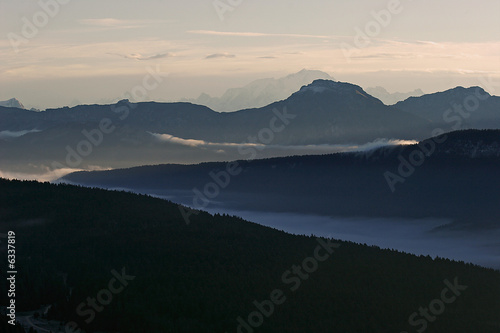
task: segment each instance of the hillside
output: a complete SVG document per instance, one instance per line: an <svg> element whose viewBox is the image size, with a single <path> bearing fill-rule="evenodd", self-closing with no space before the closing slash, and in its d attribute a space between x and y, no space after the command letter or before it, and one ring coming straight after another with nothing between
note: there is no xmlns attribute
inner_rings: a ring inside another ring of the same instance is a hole
<svg viewBox="0 0 500 333"><path fill-rule="evenodd" d="M43 304L53 304L48 317L75 321L77 327L101 331L142 332L236 332L238 325L237 317L247 318L256 309L253 301L267 300L274 289L281 289L286 298L264 321L258 332L391 332L414 329L423 324L408 325L409 316L436 298L446 286L445 279L467 287L428 328L428 332L498 332L500 304L500 273L470 265L426 257L420 257L344 242L329 241L337 244L328 259L319 263L308 275L286 273L295 265L312 256L319 244L329 240L318 241L314 237L294 236L244 221L236 217L200 213L192 216L190 225L185 223L176 204L142 195L44 183L0 180L0 231L13 230L16 234L18 277L17 311L37 308ZM87 325L84 321L88 314L79 316L75 309L90 296L99 295L116 272L128 273L125 286ZM4 291L6 280L1 279L0 286ZM1 304L5 304L5 296L2 292Z"/></svg>

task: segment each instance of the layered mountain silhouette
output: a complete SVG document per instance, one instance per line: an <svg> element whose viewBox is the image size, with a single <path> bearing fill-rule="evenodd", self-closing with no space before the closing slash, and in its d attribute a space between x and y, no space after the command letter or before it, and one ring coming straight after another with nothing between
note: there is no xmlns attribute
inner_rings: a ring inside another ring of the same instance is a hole
<svg viewBox="0 0 500 333"><path fill-rule="evenodd" d="M384 104L388 105L392 105L405 100L411 97L419 97L425 94L421 89L415 89L414 91L403 93L400 92L390 93L384 88L380 86L375 87L367 88L366 91L373 96L381 100Z"/></svg>
<svg viewBox="0 0 500 333"><path fill-rule="evenodd" d="M220 97L211 97L210 95L203 93L196 99L186 99L184 101L207 106L216 111L221 111L226 112L252 108L262 107L277 101L285 99L305 85L307 85L318 79L324 79L333 80L333 77L326 73L321 71L304 69L299 72L277 79L269 78L256 80L243 87L229 89Z"/></svg>
<svg viewBox="0 0 500 333"><path fill-rule="evenodd" d="M436 127L441 127L444 132L467 127L467 121L474 120L470 127L489 128L500 122L498 103L499 97L488 95L482 90L480 107L471 118L460 124L449 119L443 124L435 121L456 101L467 102L479 90L458 88L446 92L409 99L394 106L387 106L355 84L325 80L317 80L303 87L286 99L263 107L227 113L214 111L207 107L188 103L131 103L125 100L112 105L83 105L71 108L49 109L41 113L14 108L0 108L0 170L17 170L40 165L41 169L54 168L89 168L95 166L113 168L148 164L235 160L250 157L239 144L258 145L260 158L300 154L314 153L311 147L325 145L361 145L381 138L394 139L421 140L432 136ZM302 146L300 151L293 147Z"/></svg>

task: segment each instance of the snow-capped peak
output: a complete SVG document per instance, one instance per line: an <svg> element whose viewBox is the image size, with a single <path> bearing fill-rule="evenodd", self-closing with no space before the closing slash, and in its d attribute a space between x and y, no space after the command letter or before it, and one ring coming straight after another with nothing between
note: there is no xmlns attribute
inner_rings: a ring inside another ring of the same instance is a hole
<svg viewBox="0 0 500 333"><path fill-rule="evenodd" d="M15 98L13 98L6 101L0 101L0 106L7 107L16 108L25 109L25 108L21 102Z"/></svg>

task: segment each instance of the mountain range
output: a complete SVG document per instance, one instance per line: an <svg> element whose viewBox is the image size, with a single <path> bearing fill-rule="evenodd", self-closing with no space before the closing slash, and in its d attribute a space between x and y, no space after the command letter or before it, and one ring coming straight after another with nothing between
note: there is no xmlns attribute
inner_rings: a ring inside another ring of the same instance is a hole
<svg viewBox="0 0 500 333"><path fill-rule="evenodd" d="M371 95L381 100L384 104L388 105L392 105L405 100L411 97L419 97L425 94L421 89L415 89L414 91L403 93L400 92L390 93L384 88L380 86L375 87L367 88L366 91Z"/></svg>
<svg viewBox="0 0 500 333"><path fill-rule="evenodd" d="M166 163L195 163L203 161L219 161L325 152L326 148L337 145L358 146L380 139L421 140L437 134L437 128L444 132L470 127L479 128L490 128L500 123L499 97L491 96L479 88L455 88L442 93L411 98L394 106L387 106L367 93L358 85L328 80L316 80L285 99L263 107L232 112L215 112L207 107L188 103L131 103L125 100L112 105L83 105L71 108L50 109L40 112L0 107L0 171L42 171L48 168L76 168L80 169L129 167L136 165ZM447 115L454 121L439 121L454 102L465 103L479 93L482 99L474 115L460 123L460 114ZM435 99L433 107L428 107L430 99Z"/></svg>
<svg viewBox="0 0 500 333"><path fill-rule="evenodd" d="M228 112L251 108L257 108L265 106L277 101L285 99L305 85L311 84L315 80L319 79L334 80L330 75L324 72L316 70L308 70L304 69L299 72L278 79L268 78L256 80L242 87L229 89L220 97L212 97L205 93L201 94L197 99L185 99L183 101L206 106L216 111Z"/></svg>
<svg viewBox="0 0 500 333"><path fill-rule="evenodd" d="M15 230L17 253L16 298L17 324L13 330L2 310L0 331L24 333L22 326L44 331L139 332L396 332L422 331L498 333L500 301L499 245L500 187L500 97L490 95L478 87L459 87L435 94L411 97L390 107L355 84L319 79L300 87L288 97L261 107L219 113L205 106L188 103L132 103L126 99L111 105L80 105L37 112L17 107L0 107L0 243ZM52 183L2 179L8 175L16 179L22 172L54 173L56 169L66 175ZM435 322L425 316L427 307L435 311L446 293L455 295ZM235 216L252 213L256 224ZM0 278L0 289L7 290L13 283ZM9 304L9 295L1 293L0 304ZM96 301L105 306L105 312L92 306ZM7 247L1 247L0 254L7 257ZM266 225L266 216L276 222Z"/></svg>
<svg viewBox="0 0 500 333"><path fill-rule="evenodd" d="M320 79L327 80L336 80L326 72L315 70L308 70L304 69L298 72L278 79L270 78L256 80L242 87L229 89L220 97L213 97L203 92L197 99L182 99L181 102L190 102L195 104L204 105L216 111L228 112L251 108L258 108L287 98L302 87ZM419 89L405 93L398 92L390 93L383 87L378 86L365 89L367 93L379 99L386 105L393 105L410 97L414 96L418 97L424 95L423 91Z"/></svg>

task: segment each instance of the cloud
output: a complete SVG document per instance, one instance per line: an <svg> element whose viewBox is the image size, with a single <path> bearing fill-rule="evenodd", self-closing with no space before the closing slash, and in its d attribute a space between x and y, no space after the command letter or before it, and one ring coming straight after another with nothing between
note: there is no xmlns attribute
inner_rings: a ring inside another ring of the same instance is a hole
<svg viewBox="0 0 500 333"><path fill-rule="evenodd" d="M58 169L50 171L41 174L35 173L37 174L32 174L17 172L4 172L0 170L0 178L9 179L14 180L12 179L21 180L34 180L43 182L48 181L53 181L70 173L84 170L80 169L74 169L67 168L63 169Z"/></svg>
<svg viewBox="0 0 500 333"><path fill-rule="evenodd" d="M30 133L40 132L40 130L38 130L34 129L34 130L13 131L5 130L7 131L0 131L0 139L11 139L18 138L27 134Z"/></svg>
<svg viewBox="0 0 500 333"><path fill-rule="evenodd" d="M387 146L410 145L418 144L418 141L412 140L389 139L376 139L378 140L361 145L352 147L352 151L359 152L363 152L372 150Z"/></svg>
<svg viewBox="0 0 500 333"><path fill-rule="evenodd" d="M261 144L243 143L218 143L210 142L202 140L190 139L185 139L173 136L169 134L162 134L147 132L160 141L193 147L228 147L251 146L265 146Z"/></svg>
<svg viewBox="0 0 500 333"><path fill-rule="evenodd" d="M298 145L294 146L282 145L268 145L269 148L285 149L295 151L304 151L310 153L319 153L354 152L365 152L384 147L388 146L407 145L417 144L419 141L410 140L388 139L377 139L377 140L360 145L356 144L330 144L308 145Z"/></svg>
<svg viewBox="0 0 500 333"><path fill-rule="evenodd" d="M192 139L184 139L168 134L162 134L147 132L160 141L187 146L201 148L205 148L209 147L219 149L218 152L225 152L219 148L230 147L256 147L256 146L274 149L280 149L294 151L325 152L323 153L342 152L362 152L371 150L386 146L407 145L417 144L419 142L412 140L386 139L379 139L362 145L348 144L333 144L311 145L268 145L252 143L230 143L226 142L220 143L210 142L202 140Z"/></svg>
<svg viewBox="0 0 500 333"><path fill-rule="evenodd" d="M52 170L51 168L44 166L40 166L40 173L28 173L18 172L4 171L0 170L0 178L8 179L25 180L34 180L42 182L53 182L66 175L74 172L83 171L95 171L112 170L109 168L105 168L98 166L90 166L86 169L82 169L64 168L56 169Z"/></svg>
<svg viewBox="0 0 500 333"><path fill-rule="evenodd" d="M158 59L160 59L175 56L171 53L165 53L157 54L150 56L144 56L140 54L132 54L126 55L114 53L108 53L106 54L119 56L127 59L131 59L135 60L144 61Z"/></svg>
<svg viewBox="0 0 500 333"><path fill-rule="evenodd" d="M103 18L101 19L84 19L78 20L78 23L88 26L107 29L129 29L141 27L146 25L146 21L134 20L123 20L111 18Z"/></svg>
<svg viewBox="0 0 500 333"><path fill-rule="evenodd" d="M215 54L211 54L205 57L205 59L209 59L224 58L235 58L236 56L236 55L225 53L217 53Z"/></svg>
<svg viewBox="0 0 500 333"><path fill-rule="evenodd" d="M113 27L123 25L131 21L128 21L110 18L104 18L102 19L82 19L78 21L80 23L85 25L98 26Z"/></svg>
<svg viewBox="0 0 500 333"><path fill-rule="evenodd" d="M416 55L409 53L375 53L373 54L369 54L356 56L352 56L352 58L359 59L407 59L412 57Z"/></svg>
<svg viewBox="0 0 500 333"><path fill-rule="evenodd" d="M290 34L268 33L244 32L226 32L207 30L189 30L188 33L194 34L211 35L224 36L247 37L288 37L303 38L307 38L326 39L333 38L332 36L318 35L296 34Z"/></svg>

